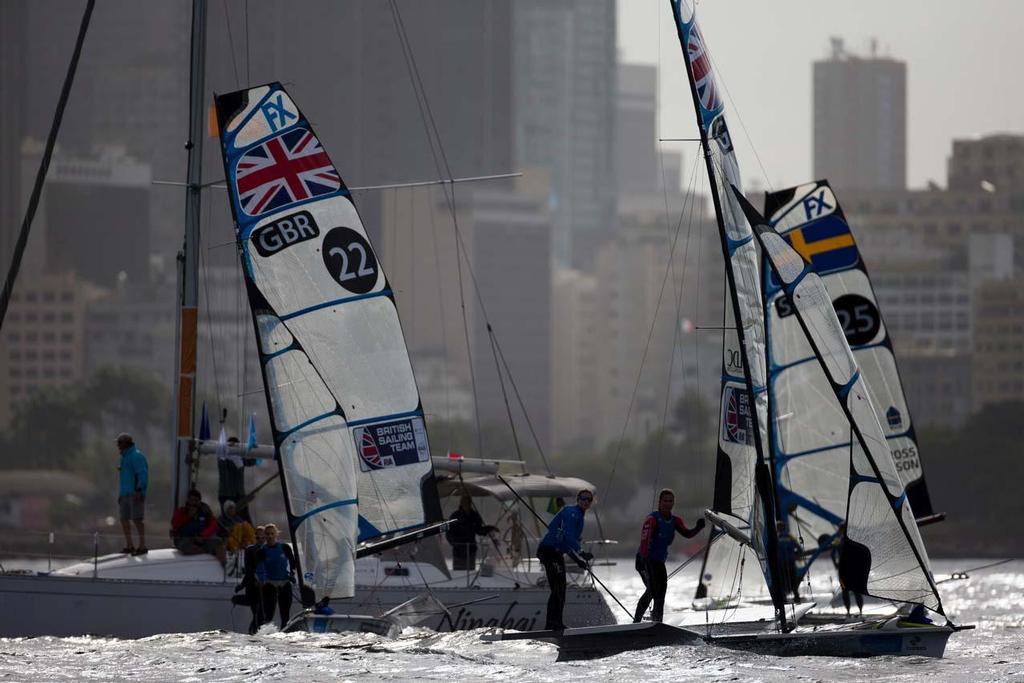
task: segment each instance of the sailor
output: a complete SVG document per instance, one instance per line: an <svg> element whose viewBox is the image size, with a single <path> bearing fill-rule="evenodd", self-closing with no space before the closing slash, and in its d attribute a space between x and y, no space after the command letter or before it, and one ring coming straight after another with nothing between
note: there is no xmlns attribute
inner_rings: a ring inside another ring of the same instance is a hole
<svg viewBox="0 0 1024 683"><path fill-rule="evenodd" d="M264 616L263 602L261 588L262 584L267 578L265 566L257 557L258 552L266 542L265 526L261 525L255 528L255 542L244 549L244 573L243 578L236 588L235 593L244 590L244 598L235 597L231 601L236 604L244 604L249 606L252 613L252 618L248 629L249 634L255 634L261 625L270 620Z"/></svg>
<svg viewBox="0 0 1024 683"><path fill-rule="evenodd" d="M467 495L461 495L459 506L449 518L452 522L449 526L445 537L452 546L453 552L453 569L471 571L475 569L477 549L476 536L488 535L496 531L495 527L484 524L481 516L478 511L474 509L471 497Z"/></svg>
<svg viewBox="0 0 1024 683"><path fill-rule="evenodd" d="M216 536L217 520L209 506L202 501L201 492L192 488L187 495L185 504L174 511L171 522L171 536L175 546L183 555L193 555L207 553L215 555L223 566L226 561L223 540Z"/></svg>
<svg viewBox="0 0 1024 683"><path fill-rule="evenodd" d="M645 586L645 591L638 601L634 616L634 623L639 623L653 599L652 621L662 622L667 583L666 562L668 550L673 541L677 531L687 538L691 538L697 535L705 525L704 519L698 519L694 527L690 529L686 527L681 517L672 514L674 503L674 492L670 489L662 489L659 493L657 510L650 513L645 520L642 529L640 545L636 558L636 567Z"/></svg>
<svg viewBox="0 0 1024 683"><path fill-rule="evenodd" d="M257 562L263 565L266 577L262 585L262 591L264 615L268 622L272 621L276 603L279 611L282 630L288 623L292 601L292 586L295 581L296 561L292 549L288 544L278 541L278 530L275 524L267 524L265 528L266 542L256 553Z"/></svg>
<svg viewBox="0 0 1024 683"><path fill-rule="evenodd" d="M144 520L145 499L148 486L148 466L145 455L135 446L132 435L122 432L115 440L120 454L119 475L119 491L118 500L120 520L126 544L122 551L124 554L143 555L148 553L146 546ZM139 537L139 545L133 547L130 526L133 521Z"/></svg>
<svg viewBox="0 0 1024 683"><path fill-rule="evenodd" d="M831 543L830 557L838 573L839 570L841 557L843 546L843 542L846 536L846 523L844 522L839 527L835 538ZM842 576L840 572L840 580L841 594L847 616L850 617L851 604L850 597L850 593L853 592L860 615L863 616L863 596L856 591L851 591L842 580Z"/></svg>
<svg viewBox="0 0 1024 683"><path fill-rule="evenodd" d="M566 628L563 622L563 611L566 594L566 573L563 554L568 554L578 565L582 569L586 569L593 555L581 550L580 544L584 525L584 516L593 503L594 493L588 489L581 489L576 496L577 504L564 507L557 513L550 523L546 534L538 547L537 556L544 568L551 593L547 605L545 630L561 630Z"/></svg>

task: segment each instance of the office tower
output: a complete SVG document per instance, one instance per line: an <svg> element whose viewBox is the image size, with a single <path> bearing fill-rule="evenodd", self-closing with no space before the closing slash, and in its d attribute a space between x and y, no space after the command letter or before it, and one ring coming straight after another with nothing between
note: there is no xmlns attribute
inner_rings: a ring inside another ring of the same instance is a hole
<svg viewBox="0 0 1024 683"><path fill-rule="evenodd" d="M815 62L813 66L813 132L814 178L829 178L836 191L881 189L900 190L906 188L907 128L906 97L906 64L891 58L878 56L874 42L870 56L863 57L847 52L840 38L832 38L832 54L827 60Z"/></svg>

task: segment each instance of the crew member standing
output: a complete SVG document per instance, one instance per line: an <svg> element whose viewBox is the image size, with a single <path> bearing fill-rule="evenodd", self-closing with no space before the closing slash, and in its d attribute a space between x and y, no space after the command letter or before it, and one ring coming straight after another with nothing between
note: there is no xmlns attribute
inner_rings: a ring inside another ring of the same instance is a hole
<svg viewBox="0 0 1024 683"><path fill-rule="evenodd" d="M581 568L586 569L593 555L580 549L580 543L584 526L584 517L594 500L593 492L588 489L583 489L577 493L577 504L563 507L554 517L548 527L548 531L538 547L537 556L545 570L551 593L547 606L545 630L561 630L566 628L563 622L563 612L566 594L566 572L563 554L568 554Z"/></svg>
<svg viewBox="0 0 1024 683"><path fill-rule="evenodd" d="M135 446L132 435L122 432L115 440L120 454L119 475L119 493L118 500L120 520L126 543L122 553L136 555L144 555L148 553L146 546L144 518L145 502L148 485L148 466L145 455ZM133 521L139 538L139 546L133 546L130 527Z"/></svg>
<svg viewBox="0 0 1024 683"><path fill-rule="evenodd" d="M657 510L650 513L645 520L642 530L639 550L636 556L636 566L645 586L645 591L638 601L634 616L634 623L639 623L653 599L652 621L658 622L662 620L667 584L666 562L668 550L673 541L677 531L688 539L696 536L705 526L704 519L699 519L693 529L688 529L681 518L672 514L674 503L674 492L669 489L662 489L659 494Z"/></svg>

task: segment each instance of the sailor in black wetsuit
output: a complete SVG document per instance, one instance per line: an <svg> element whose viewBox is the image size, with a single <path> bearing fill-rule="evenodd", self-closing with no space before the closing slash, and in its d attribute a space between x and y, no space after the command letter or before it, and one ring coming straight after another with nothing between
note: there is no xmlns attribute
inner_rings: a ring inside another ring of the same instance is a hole
<svg viewBox="0 0 1024 683"><path fill-rule="evenodd" d="M667 553L677 531L687 538L695 537L705 526L704 519L699 519L693 529L688 529L680 517L672 515L672 509L674 505L674 492L669 489L663 489L658 496L658 509L647 516L643 525L639 550L636 557L636 567L644 583L646 589L638 602L634 616L634 623L639 623L653 598L652 620L656 622L662 621L667 582L666 565Z"/></svg>

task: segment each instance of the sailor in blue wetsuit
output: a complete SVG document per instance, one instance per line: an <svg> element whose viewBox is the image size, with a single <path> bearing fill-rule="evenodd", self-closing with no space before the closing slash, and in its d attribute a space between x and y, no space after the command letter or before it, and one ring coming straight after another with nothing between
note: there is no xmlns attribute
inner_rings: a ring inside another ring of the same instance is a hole
<svg viewBox="0 0 1024 683"><path fill-rule="evenodd" d="M256 559L265 575L261 588L263 600L263 617L268 622L272 622L275 606L279 609L280 622L282 630L286 626L290 617L290 610L292 602L292 586L295 581L296 561L292 549L288 544L278 541L278 530L275 524L265 525L266 542L256 553Z"/></svg>
<svg viewBox="0 0 1024 683"><path fill-rule="evenodd" d="M662 489L659 494L657 510L648 515L643 525L639 550L636 557L636 568L642 579L646 589L638 602L634 616L634 623L639 623L653 598L652 620L656 622L662 621L667 582L666 563L668 548L672 543L677 531L687 538L695 537L705 526L704 519L699 519L693 529L688 529L681 518L671 514L674 503L674 492L669 489Z"/></svg>
<svg viewBox="0 0 1024 683"><path fill-rule="evenodd" d="M545 630L560 630L566 628L562 617L566 594L566 573L563 554L568 554L580 567L586 569L593 554L581 550L580 543L583 530L585 513L592 505L594 498L593 492L586 488L578 492L576 505L563 507L550 522L548 529L538 548L537 556L545 570L551 593L548 601Z"/></svg>

